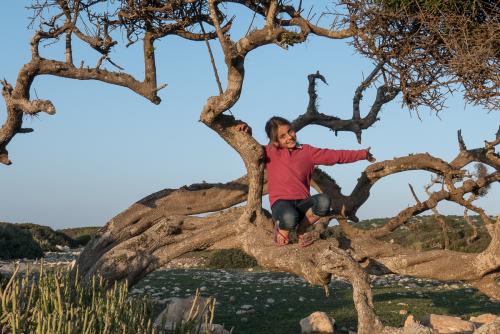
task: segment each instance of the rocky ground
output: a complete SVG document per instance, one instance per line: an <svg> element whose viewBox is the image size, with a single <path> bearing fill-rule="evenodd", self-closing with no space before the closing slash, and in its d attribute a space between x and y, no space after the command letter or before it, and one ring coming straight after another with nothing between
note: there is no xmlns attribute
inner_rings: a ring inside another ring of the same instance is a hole
<svg viewBox="0 0 500 334"><path fill-rule="evenodd" d="M237 329L235 333L271 332L276 333L300 333L299 320L316 311L323 311L336 320L336 325L339 331L345 333L356 328L356 314L353 307L351 285L339 278L334 278L330 285L330 296L326 298L323 288L311 286L301 278L288 273L263 271L256 268L235 271L206 269L207 257L190 255L172 262L168 266L152 273L131 289L130 295L149 295L155 303L157 313L161 312L172 298L192 296L198 288L203 296L214 296L217 301L215 322ZM396 326L402 326L409 314L418 318L430 313L455 315L467 319L471 316L486 313L500 314L500 303L491 300L468 285L458 281L448 282L391 275L370 277L377 311L385 323ZM22 272L29 267L36 271L42 261L46 267L71 266L82 249L64 249L60 252L47 252L42 260L0 261L0 273L10 273L19 265Z"/></svg>
<svg viewBox="0 0 500 334"><path fill-rule="evenodd" d="M313 312L323 311L336 320L338 331L345 333L356 328L356 313L353 306L351 285L339 278L333 279L330 285L330 296L326 297L322 288L311 286L301 278L287 273L262 271L251 268L243 271L192 269L177 269L159 270L149 275L130 290L132 295L150 295L160 311L174 298L183 298L193 295L198 288L203 296L214 296L217 301L215 323L225 324L226 328L235 327L237 333L300 333L299 321ZM444 282L391 275L380 277L371 277L377 311L385 323L395 326L402 326L408 315L413 315L418 319L427 314L451 314L468 320L470 316L486 313L500 314L500 303L491 300L468 285L461 282Z"/></svg>
<svg viewBox="0 0 500 334"><path fill-rule="evenodd" d="M6 260L0 260L0 273L7 274L12 273L18 265L20 272L24 272L29 269L31 271L37 271L41 263L43 262L44 266L51 268L58 267L70 266L80 254L83 249L82 248L72 249L61 247L61 251L57 252L45 252L43 258L34 260L28 259Z"/></svg>

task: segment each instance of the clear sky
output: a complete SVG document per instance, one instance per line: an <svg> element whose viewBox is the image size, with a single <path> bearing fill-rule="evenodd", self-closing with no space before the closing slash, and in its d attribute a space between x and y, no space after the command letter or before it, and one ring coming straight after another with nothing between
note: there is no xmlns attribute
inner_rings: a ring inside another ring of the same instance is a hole
<svg viewBox="0 0 500 334"><path fill-rule="evenodd" d="M55 228L102 225L115 215L148 194L166 188L175 188L197 182L227 182L246 173L241 159L218 135L197 120L207 98L218 92L204 43L191 42L175 37L170 37L156 44L157 56L158 82L169 84L160 94L163 102L157 106L125 88L92 81L80 81L47 76L37 78L31 92L32 96L51 100L57 108L57 114L25 119L24 126L35 128L32 134L18 134L8 146L13 166L0 165L0 221L37 223ZM304 112L307 105L307 75L318 70L326 77L329 85L318 84L319 111L344 118L351 117L353 93L360 81L374 66L357 54L347 41L329 40L312 36L306 43L284 50L276 45L264 46L247 56L245 84L241 98L232 110L233 114L251 125L258 140L265 144L264 124L273 114L292 119ZM484 139L492 140L500 123L500 114L464 104L461 94L449 97L447 109L437 116L425 110L420 113L420 119L401 107L400 98L385 106L380 114L381 121L363 133L363 144L358 145L353 133L339 133L338 138L326 128L311 126L298 133L299 141L320 147L358 149L370 146L379 161L411 153L428 152L449 162L458 152L456 131L461 128L468 148L482 146ZM29 40L34 31L27 29L29 13L24 7L30 1L4 0L0 6L0 46L0 76L14 85L19 68L30 59ZM427 172L408 172L385 178L374 187L370 198L359 211L360 219L391 216L414 203L408 187L411 182L421 199L425 198L423 188L430 178ZM323 168L336 179L346 193L350 193L367 162ZM125 50L118 47L111 58L142 81L143 74L139 44ZM493 215L500 214L500 186L494 183L488 197L475 202ZM95 64L98 55L77 44L75 58L76 65L84 58L86 63ZM64 55L61 43L48 48L41 48L42 55L62 60ZM455 204L443 204L438 207L445 214L462 214L463 210ZM247 15L236 18L237 32L245 31L252 18ZM372 91L365 94L361 112L365 114L374 98ZM212 42L220 69L223 74L223 61L216 42ZM5 121L5 106L3 102L0 106L0 123Z"/></svg>

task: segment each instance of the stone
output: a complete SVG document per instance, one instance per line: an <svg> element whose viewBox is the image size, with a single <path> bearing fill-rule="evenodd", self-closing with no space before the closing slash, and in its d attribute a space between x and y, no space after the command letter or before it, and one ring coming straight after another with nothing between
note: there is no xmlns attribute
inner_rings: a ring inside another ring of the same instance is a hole
<svg viewBox="0 0 500 334"><path fill-rule="evenodd" d="M229 298L229 302L232 303L234 303L236 301L236 297L234 296L230 296Z"/></svg>
<svg viewBox="0 0 500 334"><path fill-rule="evenodd" d="M314 312L307 317L301 320L300 319L301 333L312 333L316 332L325 333L334 333L334 320L328 317L327 313L321 312Z"/></svg>
<svg viewBox="0 0 500 334"><path fill-rule="evenodd" d="M188 320L189 314L195 298L194 295L186 298L180 298L174 297L170 299L170 302L162 312L157 317L154 322L154 327L159 327L165 329L171 329L175 324L180 323ZM196 318L201 319L208 311L208 307L203 314L201 312L208 299L203 297L198 297L193 312L197 311Z"/></svg>
<svg viewBox="0 0 500 334"><path fill-rule="evenodd" d="M486 313L478 316L474 316L470 317L470 321L477 324L481 324L481 325L490 323L494 321L498 318L498 316L490 313Z"/></svg>
<svg viewBox="0 0 500 334"><path fill-rule="evenodd" d="M496 317L498 318L492 322L485 324L481 326L475 331L474 330L474 334L496 334L500 333L500 317Z"/></svg>
<svg viewBox="0 0 500 334"><path fill-rule="evenodd" d="M209 328L205 328L208 327L204 324L203 323L200 327L200 333L204 333L208 332L211 334L231 334L231 332L229 330L225 329L223 325L217 324L215 324L209 325Z"/></svg>
<svg viewBox="0 0 500 334"><path fill-rule="evenodd" d="M275 302L276 301L272 298L269 298L265 301L269 304L271 304Z"/></svg>
<svg viewBox="0 0 500 334"><path fill-rule="evenodd" d="M402 332L400 331L394 332L386 332L389 334L389 333L408 334L434 334L438 333L434 330L430 328L417 323L415 323L408 327L404 327Z"/></svg>
<svg viewBox="0 0 500 334"><path fill-rule="evenodd" d="M71 249L67 246L57 245L54 247L59 251L65 252L69 252L70 250Z"/></svg>
<svg viewBox="0 0 500 334"><path fill-rule="evenodd" d="M406 319L404 323L404 328L408 328L414 326L417 322L415 320L413 315L409 315Z"/></svg>
<svg viewBox="0 0 500 334"><path fill-rule="evenodd" d="M474 324L471 322L463 320L457 317L442 315L431 314L424 317L423 316L422 323L428 326L435 330L440 334L458 334L456 333L464 334L473 333L474 329Z"/></svg>

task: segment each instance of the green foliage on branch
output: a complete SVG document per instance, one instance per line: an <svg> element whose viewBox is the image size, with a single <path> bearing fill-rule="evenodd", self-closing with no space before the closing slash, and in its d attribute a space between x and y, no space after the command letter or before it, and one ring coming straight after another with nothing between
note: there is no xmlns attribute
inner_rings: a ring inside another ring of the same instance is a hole
<svg viewBox="0 0 500 334"><path fill-rule="evenodd" d="M254 267L258 264L255 258L238 249L221 249L213 252L209 260L208 266L212 268L233 269Z"/></svg>

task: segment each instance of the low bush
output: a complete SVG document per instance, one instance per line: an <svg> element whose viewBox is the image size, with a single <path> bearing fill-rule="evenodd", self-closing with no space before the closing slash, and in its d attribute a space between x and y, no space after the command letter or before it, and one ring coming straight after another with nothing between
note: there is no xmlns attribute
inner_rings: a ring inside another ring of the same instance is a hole
<svg viewBox="0 0 500 334"><path fill-rule="evenodd" d="M77 242L62 232L56 231L49 227L30 223L25 223L21 224L17 224L15 225L31 233L34 240L38 242L43 251L57 251L56 245L65 246L72 248L80 246Z"/></svg>
<svg viewBox="0 0 500 334"><path fill-rule="evenodd" d="M393 242L418 251L423 251L435 249L442 249L444 245L444 236L441 227L434 216L417 216L409 219L407 223L397 228L390 234L380 239L383 240ZM445 223L449 244L449 249L455 251L474 253L483 251L489 244L491 239L480 217L476 215L470 217L471 221L476 225L478 233L476 239L470 242L467 240L473 233L472 229L462 216L448 215L450 216L442 216ZM385 225L391 218L375 218L377 219L362 220L355 226L364 229L376 228ZM338 225L329 228L329 236L338 236L340 229Z"/></svg>
<svg viewBox="0 0 500 334"><path fill-rule="evenodd" d="M85 246L96 234L97 236L98 230L102 228L100 227L82 227L78 228L72 228L57 230L65 234L76 241L79 246Z"/></svg>
<svg viewBox="0 0 500 334"><path fill-rule="evenodd" d="M103 279L94 276L91 280L83 282L79 280L78 274L67 269L47 270L41 266L39 273L33 274L27 273L21 277L15 271L7 284L0 288L0 333L75 334L127 334L206 333L211 326L211 320L190 318L184 323L176 324L174 329L168 332L153 327L153 306L149 296L133 297L128 296L128 287L126 282L116 283L109 289ZM202 331L202 324L206 330Z"/></svg>
<svg viewBox="0 0 500 334"><path fill-rule="evenodd" d="M25 230L14 224L0 222L0 259L7 260L21 258L27 258L31 259L43 257L43 251L39 244L34 240L30 232Z"/></svg>
<svg viewBox="0 0 500 334"><path fill-rule="evenodd" d="M209 258L208 266L212 268L230 269L247 268L256 266L257 262L255 258L238 249L223 249L214 251Z"/></svg>
<svg viewBox="0 0 500 334"><path fill-rule="evenodd" d="M86 246L88 243L92 238L92 236L87 234L83 235L81 235L76 238L75 240L78 244L80 246Z"/></svg>

